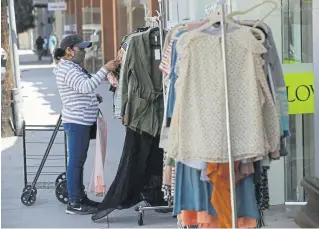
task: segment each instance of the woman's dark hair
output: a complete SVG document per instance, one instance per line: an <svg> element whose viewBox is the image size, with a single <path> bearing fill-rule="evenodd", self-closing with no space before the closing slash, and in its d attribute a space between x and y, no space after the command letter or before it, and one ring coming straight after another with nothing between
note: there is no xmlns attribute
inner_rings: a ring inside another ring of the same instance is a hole
<svg viewBox="0 0 319 229"><path fill-rule="evenodd" d="M54 57L56 60L60 60L61 58L61 57L65 56L66 52L66 50L61 48L56 48L54 51ZM74 45L71 45L69 48L73 49Z"/></svg>
<svg viewBox="0 0 319 229"><path fill-rule="evenodd" d="M59 60L62 58L60 57L64 57L66 53L66 50L60 48L56 48L54 51L54 59Z"/></svg>

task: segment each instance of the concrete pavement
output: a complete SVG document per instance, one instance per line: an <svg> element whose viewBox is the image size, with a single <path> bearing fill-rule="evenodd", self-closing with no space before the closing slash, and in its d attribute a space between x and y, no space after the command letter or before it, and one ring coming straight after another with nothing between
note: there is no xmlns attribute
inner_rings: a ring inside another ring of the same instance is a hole
<svg viewBox="0 0 319 229"><path fill-rule="evenodd" d="M20 201L23 185L23 172L22 139L13 137L1 140L2 151L1 155L2 167L2 193L1 197L2 205L1 213L2 217L2 227L7 228L101 228L107 227L106 220L96 223L92 222L89 216L72 216L64 214L65 206L58 202L55 196L54 189L39 189L36 202L32 207L25 207ZM21 52L20 58L23 70L22 77L23 108L26 124L55 125L61 109L61 104L52 71L53 67L46 58L39 64L35 55L27 52ZM105 98L101 108L108 125L108 138L107 159L105 170L106 183L108 187L114 179L121 154L124 140L124 129L118 121L113 119L112 112L112 94L108 90L108 84L103 84L96 90ZM53 147L43 173L40 177L39 182L54 182L58 173L63 172L63 136L60 132ZM52 132L39 132L29 131L27 135L27 141L32 142L27 144L27 155L34 155L35 160L28 160L28 165L33 167L29 168L29 172L35 172L43 154ZM293 210L278 207L266 213L266 224L272 228L298 227L292 221ZM132 209L111 212L109 219L110 227L120 227L124 228L137 227L137 213ZM176 227L176 219L172 218L170 214L161 214L151 211L145 213L144 219L145 227L164 228ZM91 174L95 149L95 142L92 142L89 151L89 155L85 170L85 181L87 186ZM32 181L34 176L30 175L27 180ZM102 199L98 197L90 196L98 201ZM56 172L56 175L47 175L51 172Z"/></svg>

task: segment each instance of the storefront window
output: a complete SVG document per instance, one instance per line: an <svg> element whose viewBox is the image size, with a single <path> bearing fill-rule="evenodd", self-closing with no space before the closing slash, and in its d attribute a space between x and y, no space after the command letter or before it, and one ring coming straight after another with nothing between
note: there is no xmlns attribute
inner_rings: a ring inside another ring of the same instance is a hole
<svg viewBox="0 0 319 229"><path fill-rule="evenodd" d="M145 25L145 17L150 16L149 10L148 7L148 1L132 0L118 0L117 3L117 15L118 25L117 32L117 34L119 44L124 36L133 32L138 28L146 26Z"/></svg>
<svg viewBox="0 0 319 229"><path fill-rule="evenodd" d="M102 36L101 15L100 0L93 0L89 1L83 0L82 11L82 28L81 28L83 39L92 41L92 47L87 50L85 62L85 68L90 72L96 72L102 65L103 54L102 53Z"/></svg>
<svg viewBox="0 0 319 229"><path fill-rule="evenodd" d="M283 2L284 5L282 13L283 27L283 57L284 69L289 70L293 68L300 72L300 77L302 77L302 72L313 72L312 66L313 60L313 51L312 30L313 26L312 19L312 1L306 0L288 0ZM314 176L314 118L313 114L298 114L296 115L290 115L290 124L291 136L288 141L288 145L289 155L285 159L286 201L289 202L302 202L306 200L306 197L303 189L300 183L305 176Z"/></svg>

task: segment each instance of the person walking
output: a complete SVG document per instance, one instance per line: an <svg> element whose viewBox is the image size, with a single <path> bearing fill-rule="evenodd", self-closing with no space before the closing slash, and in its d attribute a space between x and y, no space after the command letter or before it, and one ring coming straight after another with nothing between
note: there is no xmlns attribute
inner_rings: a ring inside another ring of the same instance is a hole
<svg viewBox="0 0 319 229"><path fill-rule="evenodd" d="M54 63L54 51L56 48L58 44L58 40L56 36L52 34L53 35L50 35L48 44L49 48L49 50L51 58L51 63Z"/></svg>
<svg viewBox="0 0 319 229"><path fill-rule="evenodd" d="M46 36L44 37L43 52L43 56L47 56L48 54L48 37Z"/></svg>
<svg viewBox="0 0 319 229"><path fill-rule="evenodd" d="M90 75L80 65L84 61L86 52L85 49L91 47L92 43L88 41L84 41L79 35L69 35L62 40L59 47L54 52L54 58L59 62L53 71L56 76L56 80L63 107L62 112L62 121L67 138L69 158L67 170L67 185L69 202L67 206L66 213L71 214L78 214L83 215L92 214L99 203L93 201L88 198L85 192L85 188L83 182L83 172L90 141L90 132L93 125L96 122L99 110L99 102L102 102L102 97L93 92L100 84L102 80L106 80L107 73L116 69L119 63L115 60L110 61L105 65L94 75Z"/></svg>
<svg viewBox="0 0 319 229"><path fill-rule="evenodd" d="M42 60L42 57L44 53L43 47L45 42L44 43L44 39L40 36L38 36L38 38L36 40L36 44L35 44L37 51L38 59L39 61Z"/></svg>

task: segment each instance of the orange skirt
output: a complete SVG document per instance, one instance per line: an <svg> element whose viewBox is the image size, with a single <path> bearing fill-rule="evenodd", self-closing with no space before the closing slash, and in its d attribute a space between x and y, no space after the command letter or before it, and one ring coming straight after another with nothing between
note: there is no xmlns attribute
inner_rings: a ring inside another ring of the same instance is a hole
<svg viewBox="0 0 319 229"><path fill-rule="evenodd" d="M201 229L202 228L218 228L220 224L219 223L219 217L217 216L213 216L209 215L206 211L199 212L193 211L187 211L183 210L178 216L178 218L182 223L185 226L199 225ZM241 218L238 218L237 223L238 221L238 227L241 228L255 228L257 227L257 223L256 219L249 218L245 217Z"/></svg>

